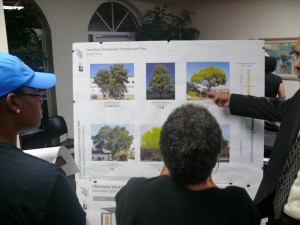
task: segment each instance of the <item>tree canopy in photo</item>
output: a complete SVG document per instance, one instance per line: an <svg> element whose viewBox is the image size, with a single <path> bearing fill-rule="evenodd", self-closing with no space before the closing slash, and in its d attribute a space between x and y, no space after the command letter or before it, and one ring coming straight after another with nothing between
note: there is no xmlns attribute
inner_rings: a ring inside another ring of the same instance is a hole
<svg viewBox="0 0 300 225"><path fill-rule="evenodd" d="M162 93L166 92L164 91L169 91L173 90L174 86L174 80L169 70L166 66L160 64L155 66L152 74L151 75L150 82L148 88L150 90L154 91L158 91L160 98L162 97Z"/></svg>
<svg viewBox="0 0 300 225"><path fill-rule="evenodd" d="M98 71L94 79L95 82L101 90L102 93L105 99L107 95L110 97L114 99L122 99L124 98L124 94L127 93L127 88L125 84L125 83L129 83L128 78L128 70L124 68L124 64L115 64L112 66L110 66L110 69L102 69Z"/></svg>
<svg viewBox="0 0 300 225"><path fill-rule="evenodd" d="M191 78L191 82L194 83L203 85L207 87L209 92L213 86L214 87L221 85L226 84L226 76L225 72L221 69L214 66L209 66L208 68L202 69L198 72L194 73Z"/></svg>
<svg viewBox="0 0 300 225"><path fill-rule="evenodd" d="M147 150L150 151L159 151L159 144L160 136L162 128L160 127L153 127L152 129L147 131L142 135L141 140L141 151Z"/></svg>
<svg viewBox="0 0 300 225"><path fill-rule="evenodd" d="M102 127L95 136L92 136L92 139L94 147L92 151L93 154L111 154L113 160L115 158L115 154L119 151L129 151L134 138L129 132L126 128L127 127L116 126L113 128L109 126L105 125L107 126Z"/></svg>
<svg viewBox="0 0 300 225"><path fill-rule="evenodd" d="M222 135L222 139L221 142L222 148L229 147L230 143L228 140L226 140Z"/></svg>

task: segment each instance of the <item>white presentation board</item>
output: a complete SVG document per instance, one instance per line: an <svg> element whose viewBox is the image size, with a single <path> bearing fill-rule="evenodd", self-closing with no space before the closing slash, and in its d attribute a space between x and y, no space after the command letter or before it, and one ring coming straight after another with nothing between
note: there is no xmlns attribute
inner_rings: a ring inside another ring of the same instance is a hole
<svg viewBox="0 0 300 225"><path fill-rule="evenodd" d="M257 188L262 177L264 137L263 132L263 121L256 120L230 115L228 108L218 108L206 95L207 91L222 91L260 96L264 96L264 58L263 41L251 40L241 40L239 41L177 41L135 42L73 43L74 137L75 143L74 147L75 159L80 171L76 178L80 188L82 184L90 183L83 190L96 190L92 188L93 182L120 182L134 176L152 177L158 175L163 165L158 149L158 137L162 125L172 110L185 103L201 104L209 109L219 122L223 133L224 144L217 168L213 171L213 181L221 187L229 185L238 185L246 188L252 196L256 193L251 187ZM95 221L90 224L102 224ZM93 200L89 199L84 204Z"/></svg>

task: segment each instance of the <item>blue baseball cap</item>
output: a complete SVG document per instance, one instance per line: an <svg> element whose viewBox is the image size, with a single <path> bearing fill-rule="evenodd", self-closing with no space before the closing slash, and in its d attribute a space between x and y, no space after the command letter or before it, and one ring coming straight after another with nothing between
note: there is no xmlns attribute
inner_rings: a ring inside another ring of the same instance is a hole
<svg viewBox="0 0 300 225"><path fill-rule="evenodd" d="M26 65L17 57L6 53L0 52L0 97L5 95L23 86L40 89L47 89L53 87L56 83L56 75L51 73L37 72L33 71L31 68Z"/></svg>

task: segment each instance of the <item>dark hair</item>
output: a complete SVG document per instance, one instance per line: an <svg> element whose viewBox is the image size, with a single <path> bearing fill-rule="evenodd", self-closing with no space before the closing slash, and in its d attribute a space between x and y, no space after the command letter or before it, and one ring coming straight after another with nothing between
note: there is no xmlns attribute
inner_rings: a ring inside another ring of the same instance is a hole
<svg viewBox="0 0 300 225"><path fill-rule="evenodd" d="M277 62L276 58L273 57L269 57L265 56L265 72L273 72L275 71L277 66Z"/></svg>
<svg viewBox="0 0 300 225"><path fill-rule="evenodd" d="M216 119L205 107L193 104L186 104L175 109L169 116L163 126L160 138L160 150L164 161L175 181L184 184L191 184L206 180L211 173L217 161L217 158L220 152L222 135L220 127Z"/></svg>

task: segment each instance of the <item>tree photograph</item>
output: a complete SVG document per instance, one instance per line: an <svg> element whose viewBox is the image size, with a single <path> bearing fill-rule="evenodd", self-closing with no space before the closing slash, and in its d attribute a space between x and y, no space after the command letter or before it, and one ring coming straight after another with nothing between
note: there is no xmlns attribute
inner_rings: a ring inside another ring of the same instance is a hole
<svg viewBox="0 0 300 225"><path fill-rule="evenodd" d="M90 76L91 96L91 100L134 100L134 63L129 63L127 64L90 64Z"/></svg>
<svg viewBox="0 0 300 225"><path fill-rule="evenodd" d="M91 126L92 134L91 138L93 143L92 152L92 161L125 161L134 160L134 148L132 147L134 138L133 133L133 125L106 125L92 124Z"/></svg>
<svg viewBox="0 0 300 225"><path fill-rule="evenodd" d="M175 64L173 63L147 63L146 66L146 72L147 92L146 97L147 95L147 100L164 99L174 100L175 98Z"/></svg>
<svg viewBox="0 0 300 225"><path fill-rule="evenodd" d="M220 127L222 131L222 145L220 154L218 158L219 163L220 162L224 162L229 163L230 159L230 125L228 124L220 124Z"/></svg>
<svg viewBox="0 0 300 225"><path fill-rule="evenodd" d="M187 62L187 81L186 86L187 96L187 100L204 100L208 99L207 92L211 91L220 92L229 92L230 88L229 85L230 83L229 62Z"/></svg>
<svg viewBox="0 0 300 225"><path fill-rule="evenodd" d="M141 156L141 161L148 161L146 162L153 161L161 161L161 157L159 149L159 141L162 128L158 126L152 125L141 125L141 144L140 148Z"/></svg>

